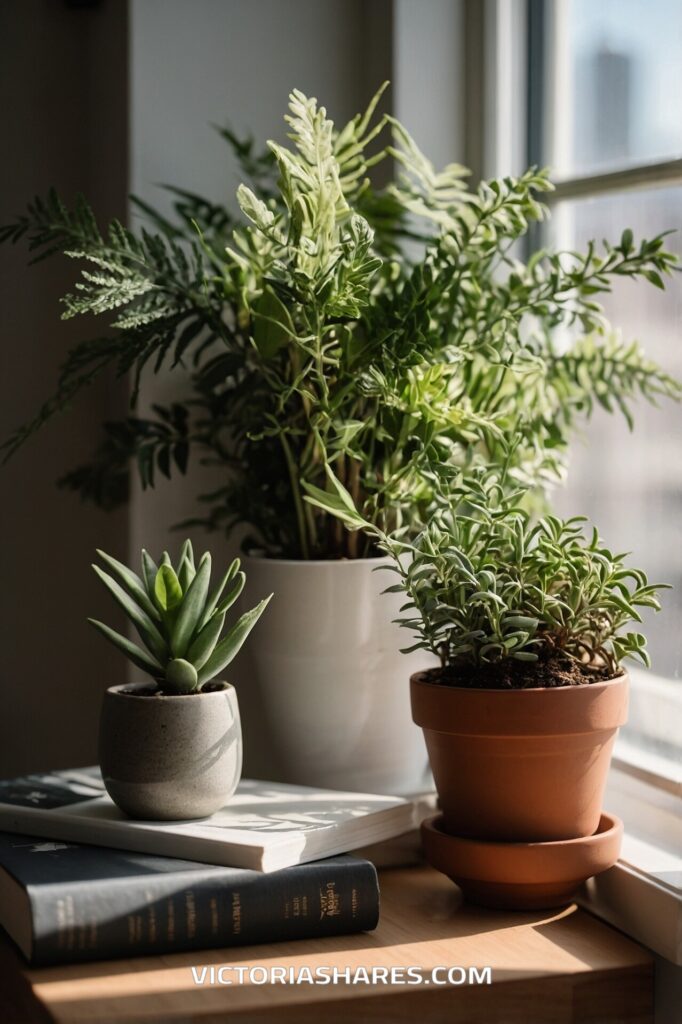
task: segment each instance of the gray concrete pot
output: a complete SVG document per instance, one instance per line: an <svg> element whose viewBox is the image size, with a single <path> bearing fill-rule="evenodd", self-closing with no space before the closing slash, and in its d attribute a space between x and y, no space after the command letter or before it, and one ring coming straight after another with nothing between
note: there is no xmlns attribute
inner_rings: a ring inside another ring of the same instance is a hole
<svg viewBox="0 0 682 1024"><path fill-rule="evenodd" d="M222 689L182 696L139 695L150 690L149 684L139 683L111 687L105 692L100 723L99 752L101 769L107 791L119 808L132 818L151 820L180 820L206 817L225 804L233 794L240 779L242 764L242 735L236 692L230 684L221 683Z"/></svg>

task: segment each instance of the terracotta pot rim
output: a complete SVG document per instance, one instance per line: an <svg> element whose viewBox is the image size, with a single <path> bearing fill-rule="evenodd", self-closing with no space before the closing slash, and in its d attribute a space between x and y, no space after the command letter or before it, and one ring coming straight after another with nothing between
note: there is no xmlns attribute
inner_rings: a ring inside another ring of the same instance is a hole
<svg viewBox="0 0 682 1024"><path fill-rule="evenodd" d="M218 680L222 689L188 694L153 694L149 696L162 698L164 702L171 701L182 701L183 703L200 698L207 698L221 695L227 691L234 688L232 684L222 680ZM151 684L140 682L113 685L105 690L106 694L118 699L133 700L137 701L138 693L129 691L137 691L150 688Z"/></svg>
<svg viewBox="0 0 682 1024"><path fill-rule="evenodd" d="M577 735L615 729L627 721L629 678L625 672L610 680L575 686L500 690L449 686L422 681L423 672L416 673L409 679L413 720L427 732L470 737L539 737Z"/></svg>
<svg viewBox="0 0 682 1024"><path fill-rule="evenodd" d="M511 688L507 689L457 686L428 682L420 679L429 670L424 670L414 673L410 676L410 684L416 687L442 692L453 692L459 694L518 694L522 695L546 693L555 694L565 692L584 692L588 690L592 692L606 688L616 684L621 684L630 678L627 668L622 668L621 672L616 676L597 682L566 686Z"/></svg>

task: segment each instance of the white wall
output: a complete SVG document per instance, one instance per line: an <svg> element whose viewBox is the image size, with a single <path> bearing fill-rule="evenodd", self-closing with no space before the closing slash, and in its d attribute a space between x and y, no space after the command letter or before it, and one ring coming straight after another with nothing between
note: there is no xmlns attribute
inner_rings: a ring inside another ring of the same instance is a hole
<svg viewBox="0 0 682 1024"><path fill-rule="evenodd" d="M465 163L464 147L465 125L463 40L464 36L464 0L394 0L394 60L393 73L395 114L406 126L420 147L438 168L452 162Z"/></svg>

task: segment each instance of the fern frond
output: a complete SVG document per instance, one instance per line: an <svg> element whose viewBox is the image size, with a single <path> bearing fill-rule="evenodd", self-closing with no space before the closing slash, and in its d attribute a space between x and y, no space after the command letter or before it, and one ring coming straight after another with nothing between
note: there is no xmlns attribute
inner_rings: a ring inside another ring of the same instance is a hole
<svg viewBox="0 0 682 1024"><path fill-rule="evenodd" d="M373 141L378 137L389 120L387 115L382 116L373 123L375 112L389 83L385 81L372 98L365 111L351 119L338 133L334 133L334 152L339 168L339 178L343 192L349 202L356 203L361 196L369 187L368 173L371 167L381 162L388 154L387 147L370 156L367 151Z"/></svg>
<svg viewBox="0 0 682 1024"><path fill-rule="evenodd" d="M656 363L649 359L638 341L624 342L620 333L613 331L604 338L600 335L588 335L577 340L565 353L555 356L547 365L547 385L555 394L556 414L572 418L567 413L570 408L590 416L596 403L609 412L620 411L632 430L634 423L631 404L639 397L655 405L659 398L670 398L676 400L682 399L682 384L663 371Z"/></svg>
<svg viewBox="0 0 682 1024"><path fill-rule="evenodd" d="M37 253L29 263L35 263L54 254L71 248L86 249L90 250L102 245L103 241L93 211L82 195L77 195L72 211L68 209L55 190L51 188L45 198L36 197L28 205L24 214L11 223L0 227L0 242L16 243L27 237L29 251Z"/></svg>
<svg viewBox="0 0 682 1024"><path fill-rule="evenodd" d="M89 462L72 470L58 481L59 486L76 491L83 500L90 501L105 509L112 509L128 501L131 461L135 461L143 488L153 487L157 470L168 479L174 469L184 475L187 469L191 442L188 407L180 403L174 403L170 406L152 405L155 418L128 417L124 420L104 423L103 437Z"/></svg>
<svg viewBox="0 0 682 1024"><path fill-rule="evenodd" d="M414 140L401 123L389 115L386 119L392 128L393 144L387 147L387 152L402 169L398 183L389 189L401 205L417 216L428 218L445 229L452 224L449 211L470 201L472 195L466 191L466 179L470 172L461 165L453 163L448 165L441 171L436 171L432 162L423 154Z"/></svg>

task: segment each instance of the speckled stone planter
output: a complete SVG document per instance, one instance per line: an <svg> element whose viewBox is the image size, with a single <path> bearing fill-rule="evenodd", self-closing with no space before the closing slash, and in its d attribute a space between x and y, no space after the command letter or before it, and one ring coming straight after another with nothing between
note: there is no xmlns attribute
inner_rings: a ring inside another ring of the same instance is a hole
<svg viewBox="0 0 682 1024"><path fill-rule="evenodd" d="M111 687L105 692L100 723L99 754L104 783L111 798L124 813L136 819L157 820L180 820L206 817L224 805L233 794L241 776L242 760L242 735L236 692L230 684L222 683L222 688L203 693L179 696L142 696L150 687L143 683Z"/></svg>

